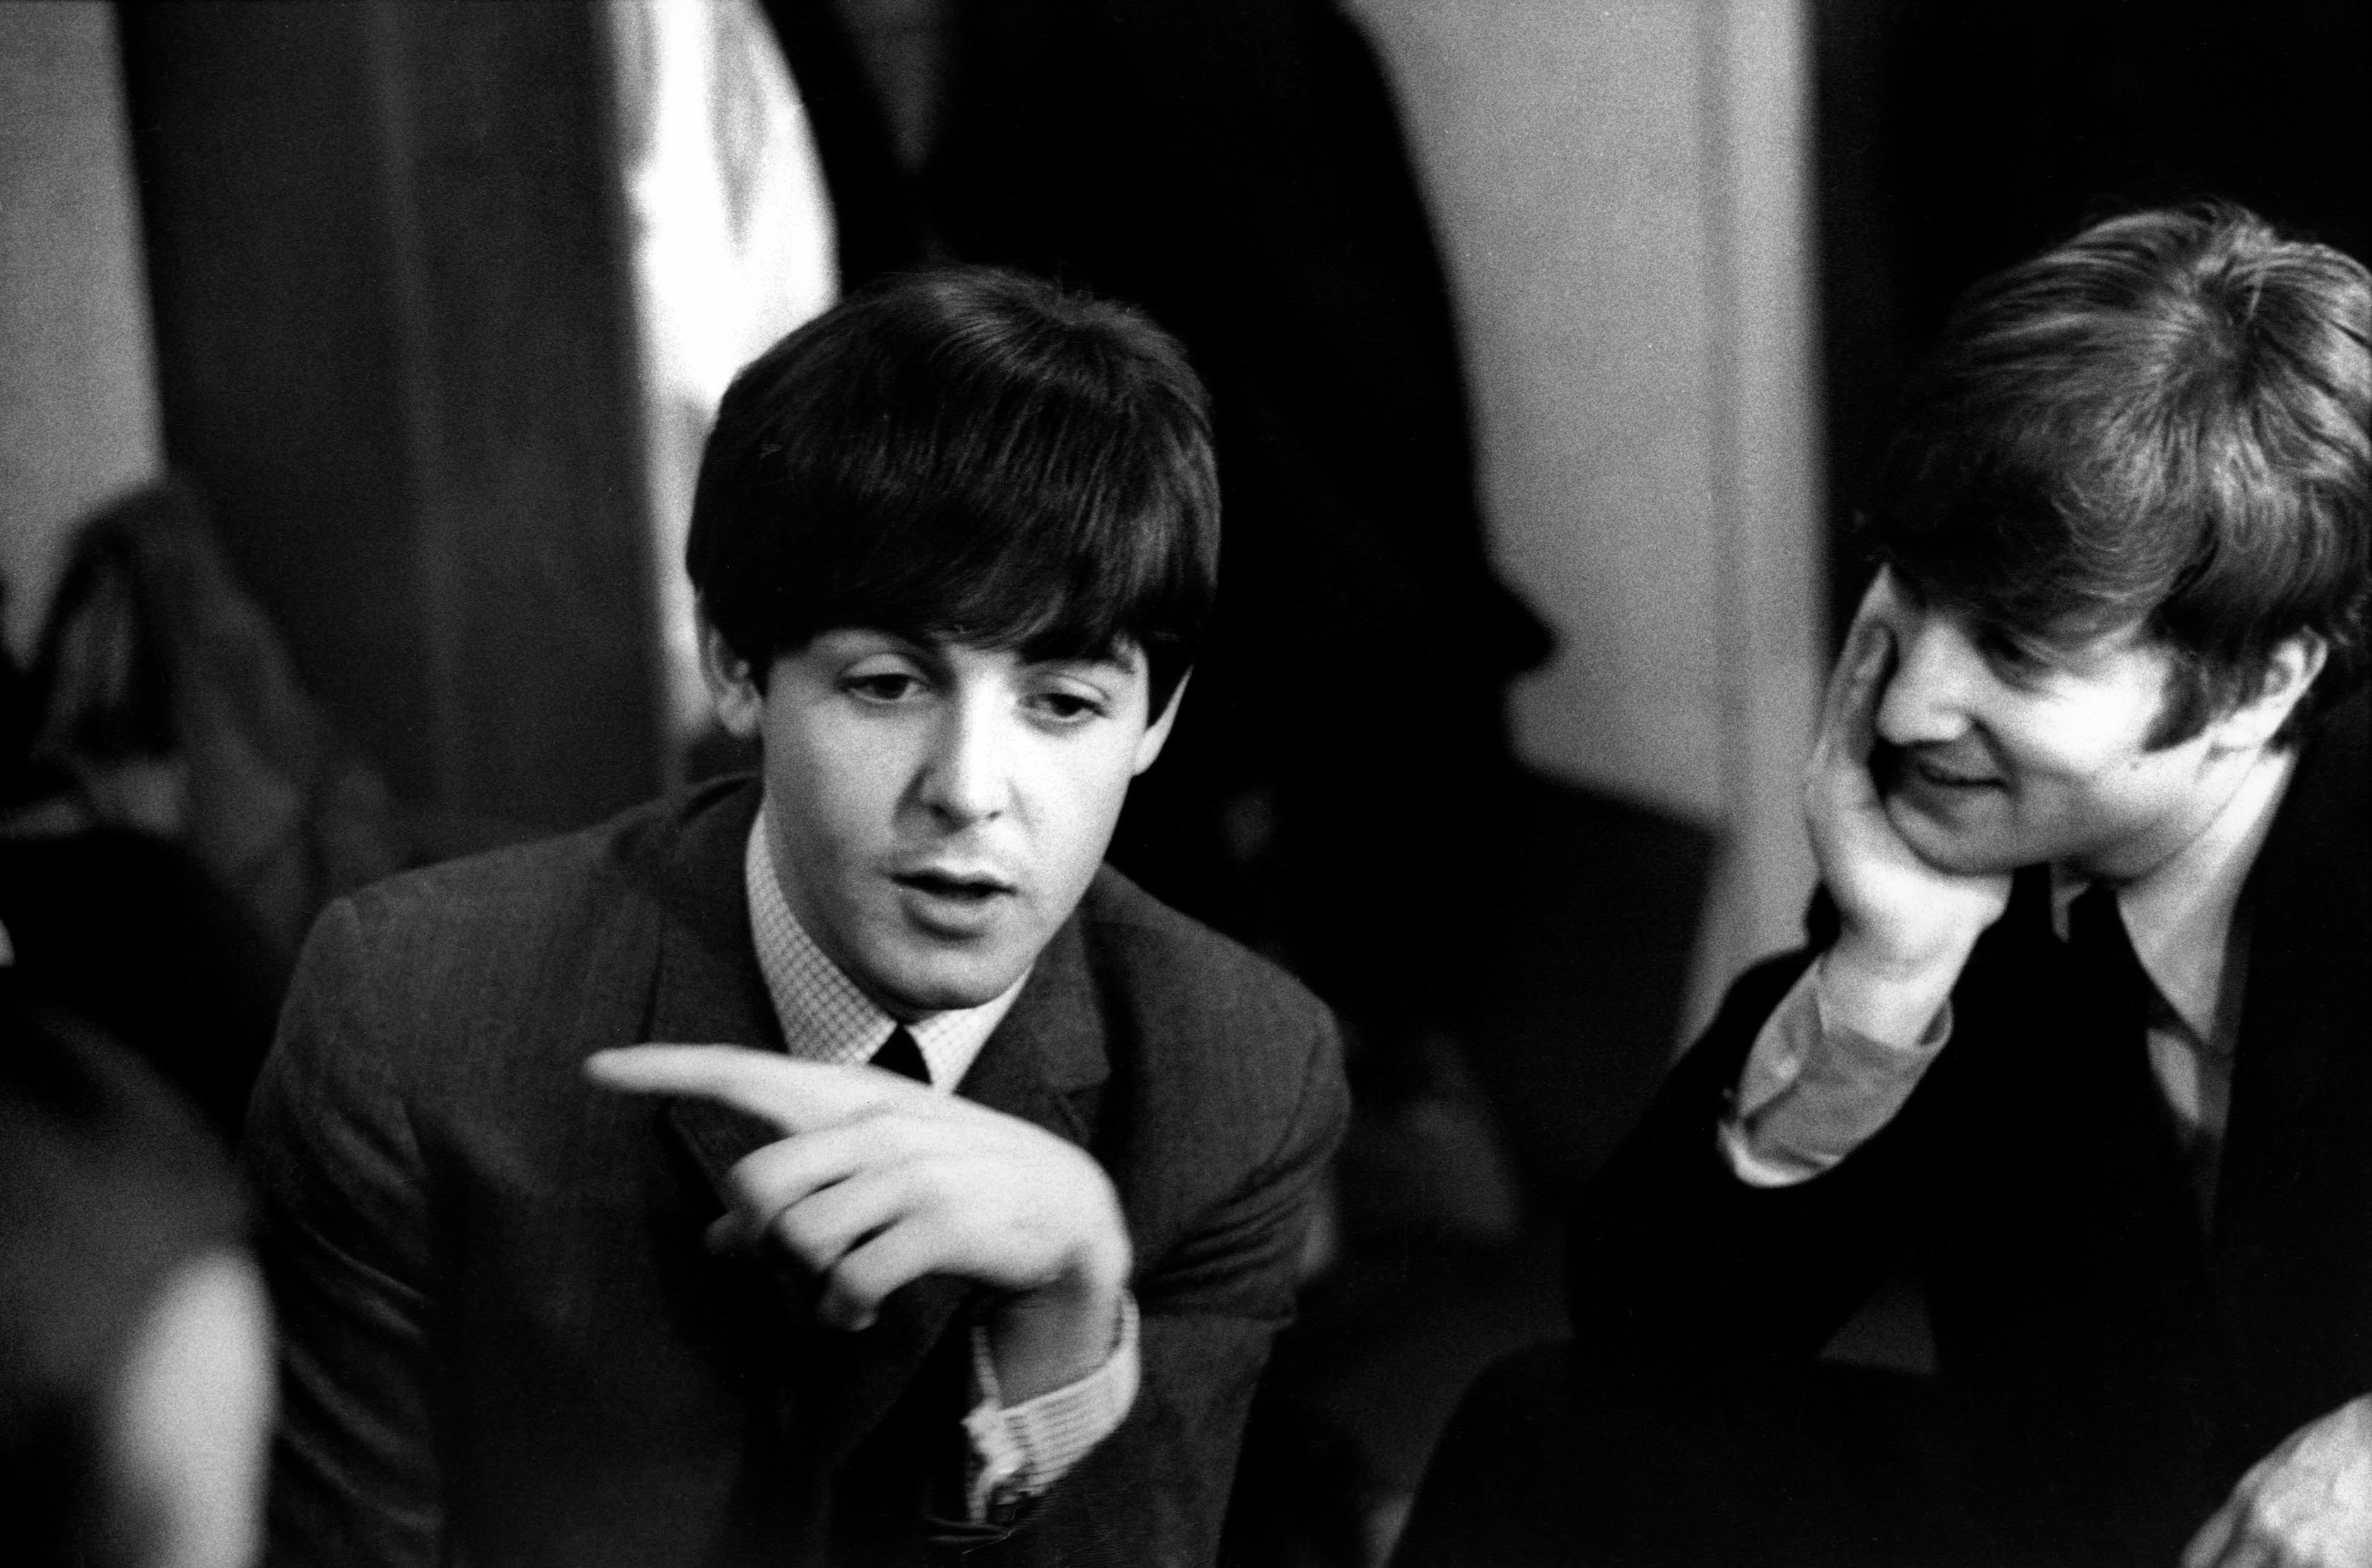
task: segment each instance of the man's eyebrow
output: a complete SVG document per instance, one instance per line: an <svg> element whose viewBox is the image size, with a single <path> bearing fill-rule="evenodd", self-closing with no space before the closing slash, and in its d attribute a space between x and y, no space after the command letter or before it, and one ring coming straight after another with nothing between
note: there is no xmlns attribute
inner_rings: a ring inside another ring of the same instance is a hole
<svg viewBox="0 0 2372 1568"><path fill-rule="evenodd" d="M1108 646L1100 648L1071 649L1058 652L1034 651L1025 645L1018 652L1022 662L1032 665L1086 665L1105 667L1122 671L1136 668L1144 662L1145 656L1140 647L1132 641L1119 639Z"/></svg>
<svg viewBox="0 0 2372 1568"><path fill-rule="evenodd" d="M1055 669L1069 668L1109 672L1114 676L1126 677L1141 668L1123 656L1113 654L1077 654L1023 658L1024 665L1034 668Z"/></svg>
<svg viewBox="0 0 2372 1568"><path fill-rule="evenodd" d="M862 653L864 656L889 655L921 662L937 659L942 656L930 641L880 628L858 626L835 629L825 636L837 635L856 639L856 646L849 651Z"/></svg>

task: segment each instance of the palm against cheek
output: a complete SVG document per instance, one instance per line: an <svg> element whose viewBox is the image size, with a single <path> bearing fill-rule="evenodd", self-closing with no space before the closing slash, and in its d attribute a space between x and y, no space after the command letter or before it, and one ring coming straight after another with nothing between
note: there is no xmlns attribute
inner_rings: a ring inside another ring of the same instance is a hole
<svg viewBox="0 0 2372 1568"><path fill-rule="evenodd" d="M1961 951L2003 912L2010 885L2006 876L1963 874L1940 869L1920 857L1891 819L1869 766L1876 743L1876 714L1894 667L1894 634L1881 617L1883 578L1866 599L1825 695L1821 726L1806 778L1807 826L1824 885L1837 906L1846 937L1884 968L1908 971Z"/></svg>

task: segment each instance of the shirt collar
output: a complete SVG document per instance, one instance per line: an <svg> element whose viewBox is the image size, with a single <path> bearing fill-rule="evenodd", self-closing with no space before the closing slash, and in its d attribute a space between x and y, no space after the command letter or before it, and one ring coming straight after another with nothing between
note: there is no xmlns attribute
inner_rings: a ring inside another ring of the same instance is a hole
<svg viewBox="0 0 2372 1568"><path fill-rule="evenodd" d="M792 912L773 863L766 807L762 801L746 842L744 866L753 946L788 1051L796 1057L838 1064L865 1063L884 1043L899 1022L878 1007L822 950ZM982 1005L925 1015L906 1024L930 1069L934 1087L948 1093L955 1088L1012 1005L1029 975L1027 971L1007 990Z"/></svg>
<svg viewBox="0 0 2372 1568"><path fill-rule="evenodd" d="M2139 961L2168 1005L2197 1041L2214 1050L2227 1051L2237 1020L2225 1003L2226 982L2238 949L2235 918L2239 896L2296 765L2296 749L2269 750L2255 761L2227 804L2193 840L2164 863L2118 890L2118 908ZM2053 865L2054 912L2064 931L2065 905L2085 887L2083 880Z"/></svg>

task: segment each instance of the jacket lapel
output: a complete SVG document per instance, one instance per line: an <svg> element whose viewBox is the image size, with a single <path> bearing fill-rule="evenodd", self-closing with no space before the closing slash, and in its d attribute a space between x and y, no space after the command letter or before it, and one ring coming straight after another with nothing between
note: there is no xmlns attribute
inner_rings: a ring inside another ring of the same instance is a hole
<svg viewBox="0 0 2372 1568"><path fill-rule="evenodd" d="M1109 1073L1104 1026L1094 993L1078 918L1075 913L1048 945L1017 1003L963 1080L958 1092L970 1100L1029 1121L1076 1144L1086 1144L1092 1135L1099 1092Z"/></svg>
<svg viewBox="0 0 2372 1568"><path fill-rule="evenodd" d="M741 859L760 794L753 784L691 819L672 858L656 870L664 919L645 1040L786 1049L751 942ZM823 1328L812 1318L812 1293L804 1281L786 1281L785 1321L789 1345L784 1418L789 1441L813 1457L818 1473L830 1473L875 1429L913 1381L972 1291L963 1281L935 1275L892 1295L874 1327L852 1336ZM1092 1135L1097 1091L1107 1073L1102 1030L1076 915L1050 942L1015 1005L977 1058L959 1090L964 1097L1083 1144ZM731 1167L781 1135L770 1123L712 1102L682 1098L669 1105L666 1121L724 1205Z"/></svg>
<svg viewBox="0 0 2372 1568"><path fill-rule="evenodd" d="M2363 1123L2372 988L2365 956L2372 947L2372 768L2367 768L2366 706L2361 695L2328 715L2308 748L2242 897L2251 924L2245 999L2213 1229L2215 1280L2260 1430L2246 1432L2245 1442L2261 1445L2281 1435L2331 1388L2350 1384L2372 1360L2355 1324L2372 1292L2358 1233L2372 1190Z"/></svg>
<svg viewBox="0 0 2372 1568"><path fill-rule="evenodd" d="M786 1049L751 944L741 861L761 794L753 783L690 819L672 856L654 869L663 917L655 981L645 1039L653 1041L735 1044L778 1051ZM725 1174L743 1156L781 1136L771 1125L730 1109L703 1100L681 1099L670 1103L668 1120L722 1199Z"/></svg>

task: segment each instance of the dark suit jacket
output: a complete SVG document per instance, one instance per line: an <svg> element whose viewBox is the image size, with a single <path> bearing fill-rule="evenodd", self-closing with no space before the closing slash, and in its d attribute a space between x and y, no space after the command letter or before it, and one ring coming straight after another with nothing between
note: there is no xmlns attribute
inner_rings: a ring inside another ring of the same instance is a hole
<svg viewBox="0 0 2372 1568"><path fill-rule="evenodd" d="M1657 1385L1706 1395L1816 1354L1893 1260L1910 1249L1924 1269L1943 1382L1974 1442L1996 1514L2049 1537L2082 1536L2166 1562L2245 1468L2298 1425L2372 1388L2372 818L2364 699L2334 711L2310 740L2242 896L2253 933L2227 1133L2211 1225L2203 1229L2166 1109L2136 1037L2104 1028L2050 930L2046 878L2022 875L2009 912L1979 943L1954 994L1955 1035L1892 1122L1833 1170L1795 1188L1758 1191L1736 1180L1715 1148L1715 1132L1756 1032L1811 957L1799 951L1750 970L1578 1210L1571 1262L1577 1360L1599 1392L1614 1397Z"/></svg>
<svg viewBox="0 0 2372 1568"><path fill-rule="evenodd" d="M845 1337L812 1326L804 1283L703 1249L724 1169L774 1134L720 1109L623 1097L589 1087L579 1066L591 1050L654 1039L782 1046L749 935L740 863L758 791L731 780L576 835L397 877L331 906L311 936L250 1116L248 1164L267 1212L266 1252L285 1339L284 1416L271 1522L273 1561L311 1563L794 1564L926 1562L964 1533L925 1520L954 1513L968 1376L966 1287L936 1278L899 1292L874 1330ZM1346 1113L1335 1032L1321 1005L1271 966L1157 904L1107 870L1041 956L1028 985L963 1083L963 1094L1088 1146L1116 1183L1135 1249L1145 1384L1126 1423L1002 1539L971 1539L981 1562L1203 1562L1213 1554L1246 1405L1273 1334L1286 1318L1310 1195Z"/></svg>

